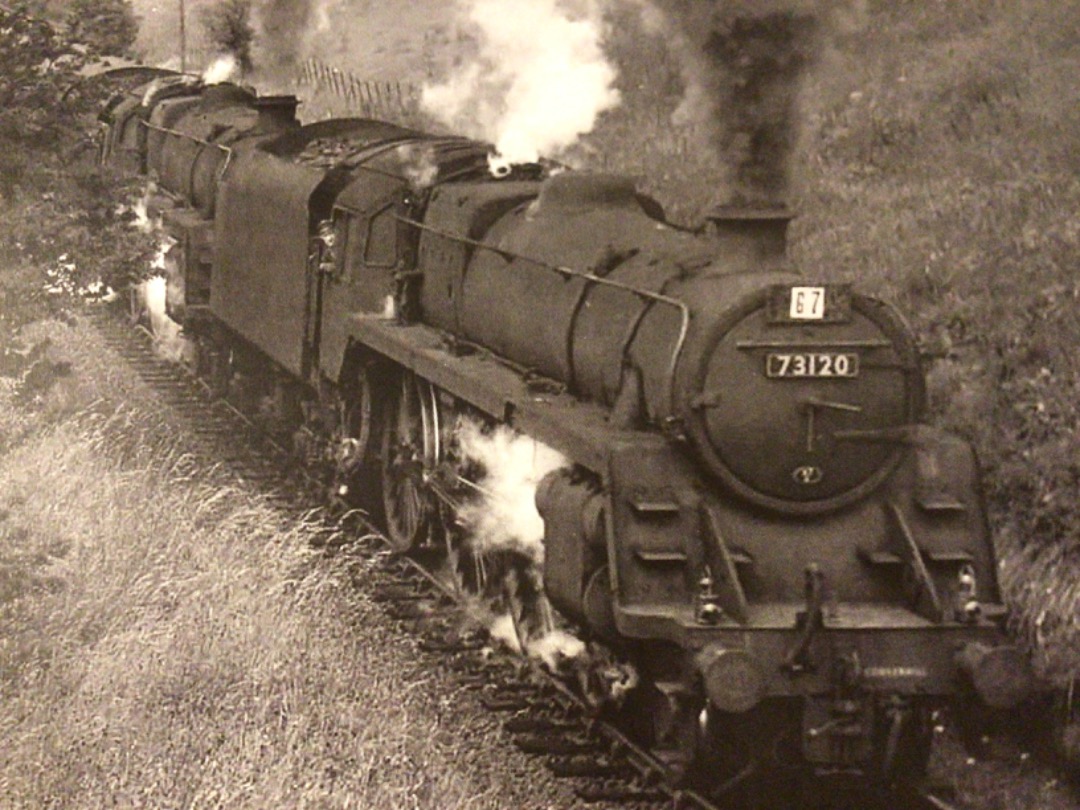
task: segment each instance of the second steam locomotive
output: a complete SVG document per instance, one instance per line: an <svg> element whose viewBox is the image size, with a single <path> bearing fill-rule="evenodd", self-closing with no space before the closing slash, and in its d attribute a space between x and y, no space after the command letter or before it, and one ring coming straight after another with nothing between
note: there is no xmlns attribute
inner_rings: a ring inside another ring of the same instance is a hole
<svg viewBox="0 0 1080 810"><path fill-rule="evenodd" d="M635 667L638 686L602 709L625 718L681 777L717 792L749 773L790 769L804 775L854 775L877 787L918 780L926 768L936 709L973 698L1000 708L1021 702L1031 685L1025 659L1003 634L1004 615L973 450L963 441L923 423L924 377L912 332L893 307L841 285L795 275L784 261L787 215L773 210L722 209L696 232L670 225L657 204L620 176L522 166L497 179L488 171L489 145L462 138L434 136L374 120L338 119L300 126L292 97L262 97L231 83L209 86L176 75L115 98L105 112L104 161L152 176L166 228L177 242L169 277L169 311L199 345L198 366L225 390L242 378L335 459L336 487L377 500L390 540L400 552L445 545L455 556L481 555L460 532L453 512L472 495L477 472L459 451L455 426L462 417L534 437L566 459L537 486L536 505L543 521L542 595L567 622Z"/></svg>

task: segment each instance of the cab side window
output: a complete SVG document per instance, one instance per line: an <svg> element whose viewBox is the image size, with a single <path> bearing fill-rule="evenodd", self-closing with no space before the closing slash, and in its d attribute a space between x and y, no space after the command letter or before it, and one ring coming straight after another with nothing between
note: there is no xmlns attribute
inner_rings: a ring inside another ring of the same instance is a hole
<svg viewBox="0 0 1080 810"><path fill-rule="evenodd" d="M343 265L340 278L343 279L355 277L360 251L364 243L364 231L365 221L354 211L342 211L342 220L341 229L343 244L340 254L343 260Z"/></svg>
<svg viewBox="0 0 1080 810"><path fill-rule="evenodd" d="M392 201L373 213L367 221L367 232L364 244L363 261L365 265L375 267L392 267L396 264L398 257L398 225L395 215L395 207Z"/></svg>

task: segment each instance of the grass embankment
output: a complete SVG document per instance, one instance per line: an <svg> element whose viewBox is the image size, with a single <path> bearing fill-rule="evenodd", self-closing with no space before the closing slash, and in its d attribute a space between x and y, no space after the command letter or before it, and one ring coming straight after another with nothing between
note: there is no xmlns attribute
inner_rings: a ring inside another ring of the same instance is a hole
<svg viewBox="0 0 1080 810"><path fill-rule="evenodd" d="M75 373L57 382L28 416L13 418L6 395L0 403L4 434L21 436L0 458L0 807L212 807L498 808L508 799L528 808L530 794L515 795L506 775L470 750L470 738L496 735L473 704L392 630L373 604L350 584L361 562L314 551L308 542L320 528L312 519L282 514L219 469L205 467L184 454L153 406L121 371L84 373L90 364L108 365L88 334L54 322L52 353L76 357Z"/></svg>

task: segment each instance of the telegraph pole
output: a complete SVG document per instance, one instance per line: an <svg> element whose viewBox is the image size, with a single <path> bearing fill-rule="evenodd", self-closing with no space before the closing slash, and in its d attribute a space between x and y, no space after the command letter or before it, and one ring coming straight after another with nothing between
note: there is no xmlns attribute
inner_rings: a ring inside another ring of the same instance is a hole
<svg viewBox="0 0 1080 810"><path fill-rule="evenodd" d="M180 49L180 64L182 73L186 73L186 25L185 0L179 0L179 27Z"/></svg>

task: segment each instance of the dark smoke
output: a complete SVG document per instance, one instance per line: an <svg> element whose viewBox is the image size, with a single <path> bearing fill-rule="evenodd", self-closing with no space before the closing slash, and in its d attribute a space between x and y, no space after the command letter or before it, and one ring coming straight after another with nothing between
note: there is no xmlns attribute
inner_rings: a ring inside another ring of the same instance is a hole
<svg viewBox="0 0 1080 810"><path fill-rule="evenodd" d="M799 138L799 93L807 70L815 63L826 23L827 3L803 1L733 0L639 0L644 6L661 14L660 26L680 66L686 93L675 116L678 122L694 124L726 168L726 205L774 206L783 204L787 195L792 157Z"/></svg>
<svg viewBox="0 0 1080 810"><path fill-rule="evenodd" d="M233 55L241 74L249 74L253 67L252 50L255 38L255 31L251 22L251 0L221 0L216 5L200 7L198 18L208 43L216 53Z"/></svg>
<svg viewBox="0 0 1080 810"><path fill-rule="evenodd" d="M712 84L717 114L712 122L714 140L733 172L730 180L735 204L767 204L781 202L786 196L790 163L798 132L798 96L800 81L807 66L812 62L817 21L813 16L791 12L778 12L759 16L721 16L706 35L703 54L716 68Z"/></svg>
<svg viewBox="0 0 1080 810"><path fill-rule="evenodd" d="M297 65L305 56L303 51L309 29L315 18L315 0L257 0L255 8L259 32L256 62L259 70L271 76L291 76Z"/></svg>

